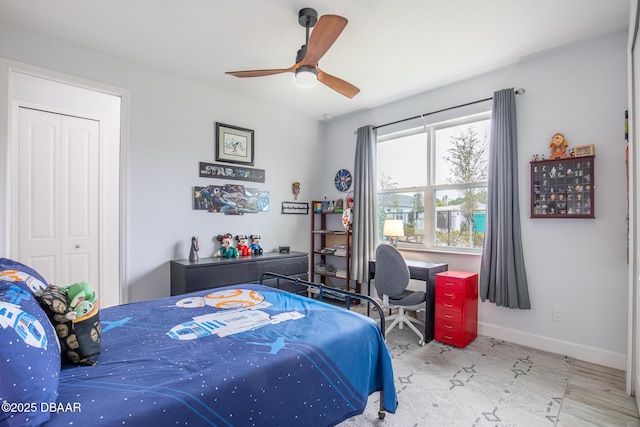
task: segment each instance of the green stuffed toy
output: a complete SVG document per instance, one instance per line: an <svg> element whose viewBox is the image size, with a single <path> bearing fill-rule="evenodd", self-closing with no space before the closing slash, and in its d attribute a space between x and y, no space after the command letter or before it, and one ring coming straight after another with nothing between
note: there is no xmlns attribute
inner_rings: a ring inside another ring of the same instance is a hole
<svg viewBox="0 0 640 427"><path fill-rule="evenodd" d="M92 285L86 282L79 282L68 286L63 286L62 289L66 290L69 301L69 304L71 311L64 316L72 320L78 317L80 317L88 313L93 307L96 301L96 295Z"/></svg>
<svg viewBox="0 0 640 427"><path fill-rule="evenodd" d="M79 303L69 312L65 316L67 319L72 320L82 317L88 314L93 308L94 304L86 300L84 300Z"/></svg>

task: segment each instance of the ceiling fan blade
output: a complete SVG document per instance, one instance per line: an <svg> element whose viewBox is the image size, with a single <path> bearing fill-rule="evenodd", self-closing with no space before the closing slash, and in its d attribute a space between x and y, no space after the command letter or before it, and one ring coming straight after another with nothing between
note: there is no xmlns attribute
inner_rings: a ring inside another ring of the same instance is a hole
<svg viewBox="0 0 640 427"><path fill-rule="evenodd" d="M298 67L294 66L284 69L272 69L258 70L236 71L228 72L224 73L227 74L242 78L247 77L257 77L273 75L288 72L292 72Z"/></svg>
<svg viewBox="0 0 640 427"><path fill-rule="evenodd" d="M349 83L345 81L334 76L328 74L317 68L318 72L318 81L319 81L332 89L349 98L352 98L360 92L360 89Z"/></svg>
<svg viewBox="0 0 640 427"><path fill-rule="evenodd" d="M320 59L334 43L346 26L348 22L346 18L335 15L324 15L319 18L309 38L306 55L299 65L316 65Z"/></svg>

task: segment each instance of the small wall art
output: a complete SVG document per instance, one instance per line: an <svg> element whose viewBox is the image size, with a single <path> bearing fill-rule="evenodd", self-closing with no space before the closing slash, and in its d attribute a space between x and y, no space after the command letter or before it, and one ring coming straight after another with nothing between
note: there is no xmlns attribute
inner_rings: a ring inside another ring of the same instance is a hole
<svg viewBox="0 0 640 427"><path fill-rule="evenodd" d="M594 146L595 145L591 144L589 145L577 146L574 148L575 152L575 157L594 156L595 152Z"/></svg>
<svg viewBox="0 0 640 427"><path fill-rule="evenodd" d="M252 130L216 122L215 127L216 153L215 160L225 162L252 165L254 164L254 131Z"/></svg>
<svg viewBox="0 0 640 427"><path fill-rule="evenodd" d="M247 213L253 213L269 211L269 192L259 190L255 188L246 188L242 185L237 185L228 184L221 186L207 186L203 187L199 186L194 186L194 210L205 210L215 213L224 213L228 215L241 215Z"/></svg>
<svg viewBox="0 0 640 427"><path fill-rule="evenodd" d="M201 177L227 179L258 182L265 183L265 170L245 167L246 166L236 166L199 162L199 176Z"/></svg>
<svg viewBox="0 0 640 427"><path fill-rule="evenodd" d="M309 210L309 203L297 202L283 201L281 205L281 214L308 214Z"/></svg>

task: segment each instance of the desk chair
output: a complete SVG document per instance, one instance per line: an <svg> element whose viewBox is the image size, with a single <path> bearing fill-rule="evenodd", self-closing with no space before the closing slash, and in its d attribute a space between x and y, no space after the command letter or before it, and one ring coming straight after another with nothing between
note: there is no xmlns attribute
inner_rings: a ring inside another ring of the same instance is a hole
<svg viewBox="0 0 640 427"><path fill-rule="evenodd" d="M420 338L419 345L425 345L425 338L423 334L415 325L419 325L423 331L425 323L418 319L406 315L404 311L419 311L426 308L426 292L406 290L410 280L409 270L402 256L392 245L382 244L377 247L376 252L375 288L385 310L397 309L399 313L385 317L385 322L394 320L386 329L385 335L397 325L401 330L406 323Z"/></svg>

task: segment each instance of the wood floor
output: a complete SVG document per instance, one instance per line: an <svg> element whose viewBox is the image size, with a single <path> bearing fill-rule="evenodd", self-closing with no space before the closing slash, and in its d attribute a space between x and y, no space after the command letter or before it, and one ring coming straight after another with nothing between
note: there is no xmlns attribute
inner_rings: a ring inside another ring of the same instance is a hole
<svg viewBox="0 0 640 427"><path fill-rule="evenodd" d="M623 371L577 360L575 359L559 415L557 426L562 427L603 426L640 426L640 418L635 399L625 393L625 375Z"/></svg>
<svg viewBox="0 0 640 427"><path fill-rule="evenodd" d="M573 365L559 414L556 427L640 427L640 417L635 398L628 395L625 390L625 375L624 371L574 359ZM364 306L351 307L356 311L360 311L364 314Z"/></svg>

